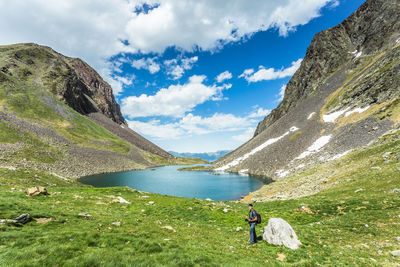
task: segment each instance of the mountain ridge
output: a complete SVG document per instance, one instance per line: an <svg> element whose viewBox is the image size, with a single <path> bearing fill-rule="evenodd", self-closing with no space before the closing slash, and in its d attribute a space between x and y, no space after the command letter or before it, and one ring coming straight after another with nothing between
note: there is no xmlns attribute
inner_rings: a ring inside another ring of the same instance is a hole
<svg viewBox="0 0 400 267"><path fill-rule="evenodd" d="M112 88L102 79L98 73L82 60L64 56L48 47L30 43L0 46L0 126L2 134L0 134L0 167L12 168L31 168L51 171L66 177L78 177L96 173L122 171L174 163L177 159L129 128L112 93Z"/></svg>
<svg viewBox="0 0 400 267"><path fill-rule="evenodd" d="M398 128L400 123L400 76L398 70L400 66L400 1L368 0L361 7L342 23L315 36L300 67L288 84L284 99L281 104L260 122L253 138L235 150L215 162L211 168L218 171L245 172L250 174L270 177L276 180L289 178L299 173L303 173L314 167L337 159L367 146L389 131ZM306 192L311 195L320 189L316 188ZM327 177L314 178L321 182ZM287 195L295 195L293 189Z"/></svg>

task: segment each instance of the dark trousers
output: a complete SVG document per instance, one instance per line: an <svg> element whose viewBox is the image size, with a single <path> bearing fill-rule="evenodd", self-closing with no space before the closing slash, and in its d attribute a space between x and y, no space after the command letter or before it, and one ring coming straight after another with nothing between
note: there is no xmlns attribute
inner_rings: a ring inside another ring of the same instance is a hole
<svg viewBox="0 0 400 267"><path fill-rule="evenodd" d="M250 222L250 243L253 244L257 242L256 229L255 231L256 222L252 222L251 224Z"/></svg>

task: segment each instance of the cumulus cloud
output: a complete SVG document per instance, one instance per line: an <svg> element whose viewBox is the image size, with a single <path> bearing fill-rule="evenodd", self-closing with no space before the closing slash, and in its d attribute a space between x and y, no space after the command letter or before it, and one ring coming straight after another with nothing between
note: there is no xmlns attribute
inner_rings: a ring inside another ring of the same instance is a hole
<svg viewBox="0 0 400 267"><path fill-rule="evenodd" d="M220 83L225 80L228 80L232 78L232 74L228 71L225 71L221 73L216 77L217 82Z"/></svg>
<svg viewBox="0 0 400 267"><path fill-rule="evenodd" d="M247 117L251 118L255 118L264 117L270 113L272 111L270 110L261 108L260 106L259 108L258 108Z"/></svg>
<svg viewBox="0 0 400 267"><path fill-rule="evenodd" d="M63 54L84 59L109 81L112 79L107 61L112 56L122 53L152 52L161 53L168 47L175 47L183 51L204 50L214 50L229 42L234 42L250 36L256 32L274 28L279 30L279 34L285 36L299 25L303 25L318 16L321 8L338 0L307 0L301 1L287 0L275 1L259 0L249 1L243 0L225 1L205 0L201 1L193 0L182 1L178 0L106 0L94 2L90 0L51 1L43 0L16 0L14 1L0 1L0 26L0 44L5 44L25 42L34 42L50 46ZM146 4L152 8L148 10L142 7ZM175 75L181 72L177 69Z"/></svg>
<svg viewBox="0 0 400 267"><path fill-rule="evenodd" d="M279 98L278 101L282 101L284 97L286 89L286 84L285 84L281 86L280 90L278 96L279 94Z"/></svg>
<svg viewBox="0 0 400 267"><path fill-rule="evenodd" d="M128 125L133 129L139 133L159 139L176 139L183 136L208 134L208 133L236 131L245 129L256 122L245 117L239 117L232 114L226 114L216 113L209 117L196 116L191 113L189 113L178 120L178 121L170 123L163 123L159 120L151 120L147 122L143 122L138 120L128 120Z"/></svg>
<svg viewBox="0 0 400 267"><path fill-rule="evenodd" d="M145 122L133 119L128 121L129 126L136 131L148 136L162 140L171 139L177 139L184 136L199 135L221 132L228 132L243 131L243 133L233 136L232 139L238 141L246 141L252 137L258 120L254 119L266 116L271 111L255 106L253 112L246 116L237 116L227 113L216 113L208 117L198 116L191 113L186 114L172 122L163 123L159 120L152 120Z"/></svg>
<svg viewBox="0 0 400 267"><path fill-rule="evenodd" d="M249 128L248 128L242 133L241 134L232 136L233 139L241 142L245 142L252 138L254 134L255 130L255 128L251 127Z"/></svg>
<svg viewBox="0 0 400 267"><path fill-rule="evenodd" d="M244 78L249 82L257 82L265 80L272 80L279 79L292 76L297 70L300 66L302 61L302 59L298 59L297 61L292 62L290 67L277 70L273 68L266 68L263 66L259 66L259 70L256 72L254 72L254 69L247 69L238 77L243 78Z"/></svg>
<svg viewBox="0 0 400 267"><path fill-rule="evenodd" d="M145 52L150 51L162 52L166 47L175 46L188 51L198 48L205 50L211 50L225 43L238 40L255 32L275 28L279 30L279 34L285 36L298 25L303 25L319 15L319 10L334 0L311 0L299 1L287 0L275 1L257 0L253 1L237 0L228 2L224 1L205 0L201 1L193 0L182 1L178 0L165 0L161 1L144 1L159 5L147 13L140 13L135 15L128 22L125 29L129 40L135 48Z"/></svg>
<svg viewBox="0 0 400 267"><path fill-rule="evenodd" d="M182 117L187 112L191 111L196 106L209 100L217 101L222 99L222 90L230 88L231 85L225 85L219 86L213 85L209 86L204 84L206 76L202 75L194 75L190 77L188 82L184 84L171 85L167 88L163 88L153 95L149 95L143 94L139 96L132 96L121 99L121 106L123 114L131 118L153 116L163 116Z"/></svg>
<svg viewBox="0 0 400 267"><path fill-rule="evenodd" d="M136 68L137 69L144 69L148 70L151 74L157 73L160 69L160 65L157 63L155 61L156 58L140 58L142 59L134 60L131 63L132 67Z"/></svg>
<svg viewBox="0 0 400 267"><path fill-rule="evenodd" d="M110 85L113 89L113 91L115 95L119 95L123 90L123 86L127 86L132 85L133 81L135 78L135 76L133 75L128 76L124 77L113 75L111 80L110 78L109 83Z"/></svg>
<svg viewBox="0 0 400 267"><path fill-rule="evenodd" d="M167 74L172 76L174 80L179 79L181 78L186 70L190 70L193 66L198 60L198 56L195 56L191 57L185 57L176 59L166 60L164 62L165 67L166 66L167 70Z"/></svg>

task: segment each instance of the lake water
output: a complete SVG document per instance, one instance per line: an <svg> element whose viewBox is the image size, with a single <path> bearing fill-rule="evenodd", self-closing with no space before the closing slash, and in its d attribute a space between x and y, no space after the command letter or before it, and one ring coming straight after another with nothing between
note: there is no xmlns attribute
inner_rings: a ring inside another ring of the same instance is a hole
<svg viewBox="0 0 400 267"><path fill-rule="evenodd" d="M233 173L221 173L201 171L177 171L183 166L164 166L144 170L103 174L89 176L79 179L80 182L97 187L116 187L127 186L138 190L167 195L203 199L209 198L213 200L236 200L245 195L260 188L264 183L254 177L241 175Z"/></svg>

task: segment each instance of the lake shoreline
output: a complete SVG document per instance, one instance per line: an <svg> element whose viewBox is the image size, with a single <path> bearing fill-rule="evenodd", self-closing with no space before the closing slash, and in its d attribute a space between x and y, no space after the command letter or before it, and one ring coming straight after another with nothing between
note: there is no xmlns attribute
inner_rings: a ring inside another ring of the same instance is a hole
<svg viewBox="0 0 400 267"><path fill-rule="evenodd" d="M240 201L243 197L254 191L258 190L264 185L272 181L264 178L256 177L234 173L221 173L209 171L197 172L182 172L177 170L183 165L166 165L168 166L151 167L141 170L118 172L91 175L80 177L77 181L80 183L97 187L129 187L138 190L158 194L188 198L192 198L205 199L209 198L215 201Z"/></svg>

